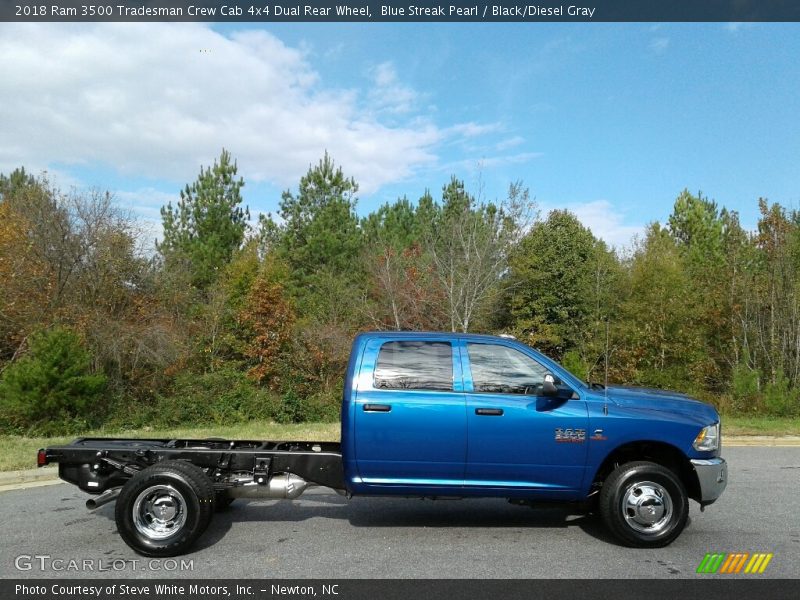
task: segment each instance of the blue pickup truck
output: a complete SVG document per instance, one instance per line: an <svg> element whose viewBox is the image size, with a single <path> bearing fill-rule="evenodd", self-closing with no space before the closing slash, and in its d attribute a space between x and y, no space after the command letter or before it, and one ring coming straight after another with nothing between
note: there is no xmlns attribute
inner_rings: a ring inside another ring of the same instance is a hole
<svg viewBox="0 0 800 600"><path fill-rule="evenodd" d="M344 385L341 420L341 443L315 442L80 438L67 445L39 450L38 465L58 462L60 477L92 495L86 503L90 510L116 500L115 515L120 535L138 554L159 557L185 553L208 526L215 510L239 498L296 498L311 486L325 486L345 496L466 497L500 497L521 505L563 504L574 510L596 512L620 542L634 547L661 547L675 540L686 525L690 498L703 508L719 499L727 484L727 464L720 456L720 420L715 408L675 392L588 384L546 356L509 337L449 333L375 332L359 334L353 343Z"/></svg>

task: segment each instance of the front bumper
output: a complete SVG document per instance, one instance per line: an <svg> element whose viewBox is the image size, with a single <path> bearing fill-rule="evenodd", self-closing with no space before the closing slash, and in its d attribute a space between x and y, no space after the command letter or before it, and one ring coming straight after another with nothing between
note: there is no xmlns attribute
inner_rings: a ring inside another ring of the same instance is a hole
<svg viewBox="0 0 800 600"><path fill-rule="evenodd" d="M698 479L700 490L700 497L699 501L702 506L711 504L719 498L725 489L728 481L728 470L726 461L721 458L715 458L711 459L692 459L691 463L694 469Z"/></svg>

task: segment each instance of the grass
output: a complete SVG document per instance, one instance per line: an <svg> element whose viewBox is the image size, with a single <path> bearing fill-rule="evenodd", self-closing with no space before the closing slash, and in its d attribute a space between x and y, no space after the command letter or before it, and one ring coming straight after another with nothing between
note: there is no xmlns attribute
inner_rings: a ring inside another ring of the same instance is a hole
<svg viewBox="0 0 800 600"><path fill-rule="evenodd" d="M200 439L210 437L217 437L229 439L338 441L340 433L339 423L310 423L289 425L255 421L247 423L227 426L169 428L165 429L111 430L97 430L85 433L82 437L169 438ZM64 444L79 436L71 436L47 438L36 438L0 435L0 471L34 468L37 450L43 447ZM769 436L800 435L800 418L757 417L723 416L723 436L735 436L764 435Z"/></svg>
<svg viewBox="0 0 800 600"><path fill-rule="evenodd" d="M722 416L723 432L723 443L725 436L750 436L754 435L777 436L782 436L789 435L796 436L800 435L800 417L788 418L761 416L744 417L740 416Z"/></svg>
<svg viewBox="0 0 800 600"><path fill-rule="evenodd" d="M252 440L281 440L338 441L340 436L340 423L279 424L255 421L236 425L225 426L168 428L164 429L150 428L134 430L95 430L79 435L59 437L29 437L0 435L0 471L28 469L36 467L36 451L44 447L64 444L78 437L163 438L201 439L211 437Z"/></svg>

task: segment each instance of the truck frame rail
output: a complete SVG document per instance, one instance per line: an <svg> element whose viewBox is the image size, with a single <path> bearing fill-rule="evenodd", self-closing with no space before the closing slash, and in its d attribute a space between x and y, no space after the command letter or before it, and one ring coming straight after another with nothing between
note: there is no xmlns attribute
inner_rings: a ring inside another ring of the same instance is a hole
<svg viewBox="0 0 800 600"><path fill-rule="evenodd" d="M87 493L100 494L125 484L127 480L140 471L163 461L187 461L204 470L211 480L215 491L232 491L247 484L258 486L268 486L270 481L279 474L294 475L308 483L343 491L345 487L340 443L331 442L283 441L252 441L213 439L141 439L79 438L66 445L50 447L39 451L37 462L40 466L58 462L60 478L74 484Z"/></svg>

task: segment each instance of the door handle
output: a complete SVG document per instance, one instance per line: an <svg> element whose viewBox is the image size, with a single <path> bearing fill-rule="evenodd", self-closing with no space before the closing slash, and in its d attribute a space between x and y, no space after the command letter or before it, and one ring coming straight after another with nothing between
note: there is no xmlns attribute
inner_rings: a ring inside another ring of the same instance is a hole
<svg viewBox="0 0 800 600"><path fill-rule="evenodd" d="M385 404L364 404L362 409L366 412L391 412L391 405Z"/></svg>
<svg viewBox="0 0 800 600"><path fill-rule="evenodd" d="M504 413L503 409L493 408L475 408L475 415L486 416L502 416Z"/></svg>

